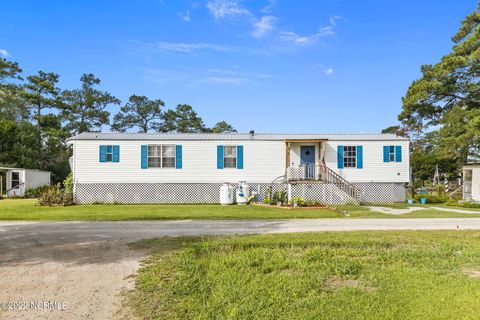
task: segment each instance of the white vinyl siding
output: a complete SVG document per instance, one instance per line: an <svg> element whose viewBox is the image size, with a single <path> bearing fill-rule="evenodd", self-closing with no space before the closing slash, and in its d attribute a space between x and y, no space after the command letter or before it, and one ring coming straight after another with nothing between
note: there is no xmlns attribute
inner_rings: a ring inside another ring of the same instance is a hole
<svg viewBox="0 0 480 320"><path fill-rule="evenodd" d="M245 165L243 170L217 170L217 145L232 146L231 141L219 140L202 141L182 140L161 141L123 140L113 141L95 140L76 140L74 144L74 158L73 162L75 179L75 183L97 183L102 182L117 183L215 183L247 181L262 183L269 183L285 173L285 143L281 141L235 141L235 145L244 145L244 159ZM141 170L141 145L154 145L182 145L182 170ZM122 152L122 160L114 167L108 167L98 166L98 146L107 144L119 145Z"/></svg>
<svg viewBox="0 0 480 320"><path fill-rule="evenodd" d="M326 145L326 154L325 158L327 167L338 173L344 178L351 182L387 182L408 183L410 179L409 145L409 141L382 141L328 141ZM340 145L344 146L355 145L359 145L363 146L363 170L352 170L351 168L337 169L337 147ZM384 145L397 145L402 146L403 156L402 162L384 162L383 149Z"/></svg>
<svg viewBox="0 0 480 320"><path fill-rule="evenodd" d="M269 183L278 177L285 174L286 160L286 146L284 141L252 140L238 140L234 141L222 140L174 140L164 141L124 140L109 141L101 140L75 140L73 146L75 183L216 183L245 181L254 183ZM406 183L410 181L409 170L409 142L400 140L396 141L381 140L375 141L329 141L324 144L326 165L346 179L352 182L395 182ZM142 170L140 165L141 159L141 145L182 145L182 170ZM231 146L235 145L244 145L244 154L245 168L241 170L217 170L217 145ZM363 170L337 169L337 145L348 146L363 145ZM122 152L122 161L114 167L108 167L98 166L98 145L120 145ZM323 155L323 150L319 150L317 143L297 143L291 142L290 165L298 166L300 162L300 145L315 145L315 158L318 165ZM403 152L403 162L383 163L383 149L384 145L401 145Z"/></svg>

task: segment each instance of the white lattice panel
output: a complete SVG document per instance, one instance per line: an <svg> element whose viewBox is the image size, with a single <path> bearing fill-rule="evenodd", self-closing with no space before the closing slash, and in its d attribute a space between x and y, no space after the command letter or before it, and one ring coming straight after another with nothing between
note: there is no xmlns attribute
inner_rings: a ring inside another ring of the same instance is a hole
<svg viewBox="0 0 480 320"><path fill-rule="evenodd" d="M404 183L378 183L355 183L354 185L359 189L360 193L360 202L365 203L398 203L405 202L407 197L407 189Z"/></svg>
<svg viewBox="0 0 480 320"><path fill-rule="evenodd" d="M357 201L346 193L339 189L336 185L332 184L322 183L300 183L296 184L291 184L291 198L300 197L304 199L304 200L318 202L324 204L328 204L332 205L337 204L356 203Z"/></svg>
<svg viewBox="0 0 480 320"><path fill-rule="evenodd" d="M171 203L219 203L220 183L150 183L146 184L128 183L85 183L75 185L75 201L80 204L95 203L119 203L140 204ZM291 197L301 197L306 200L329 204L342 204L355 202L356 201L333 184L321 183L300 183L291 185ZM360 190L360 203L381 203L402 202L406 201L406 189L404 185L399 183L356 183L356 187ZM278 183L272 185L263 183L249 183L250 190L257 193L257 201L263 200L270 185L272 188L272 194L286 188L286 184Z"/></svg>

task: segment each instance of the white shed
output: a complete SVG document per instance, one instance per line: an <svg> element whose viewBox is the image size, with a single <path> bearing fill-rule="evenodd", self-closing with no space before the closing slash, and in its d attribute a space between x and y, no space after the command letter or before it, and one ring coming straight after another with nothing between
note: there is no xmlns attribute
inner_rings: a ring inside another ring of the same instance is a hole
<svg viewBox="0 0 480 320"><path fill-rule="evenodd" d="M464 200L480 202L480 164L468 164L463 166L463 178L464 182L463 187L463 196Z"/></svg>
<svg viewBox="0 0 480 320"><path fill-rule="evenodd" d="M0 178L1 180L5 179L6 182L0 181L0 194L6 194L7 197L22 196L24 195L26 190L36 188L45 185L49 185L51 181L51 173L47 171L43 171L32 169L18 168L0 167L0 171L1 173Z"/></svg>

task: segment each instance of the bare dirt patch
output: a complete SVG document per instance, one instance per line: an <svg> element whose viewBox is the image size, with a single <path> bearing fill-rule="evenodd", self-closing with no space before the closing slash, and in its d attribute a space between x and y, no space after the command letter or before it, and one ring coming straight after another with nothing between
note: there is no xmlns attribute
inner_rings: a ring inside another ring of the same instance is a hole
<svg viewBox="0 0 480 320"><path fill-rule="evenodd" d="M12 302L32 302L54 301L64 303L66 307L64 310L34 310L30 306L23 310L0 310L0 319L132 319L131 312L122 306L122 291L134 288L134 279L130 276L136 273L140 265L139 261L145 257L146 252L131 249L123 241L103 240L104 241L75 242L52 245L38 244L5 252L0 249L0 276L1 300Z"/></svg>
<svg viewBox="0 0 480 320"><path fill-rule="evenodd" d="M361 281L357 279L346 279L335 276L329 278L325 281L324 286L328 291L335 291L344 288L354 288L369 293L376 291L376 288L367 285Z"/></svg>
<svg viewBox="0 0 480 320"><path fill-rule="evenodd" d="M480 270L470 269L462 269L462 272L467 276L470 278L476 279L480 279Z"/></svg>

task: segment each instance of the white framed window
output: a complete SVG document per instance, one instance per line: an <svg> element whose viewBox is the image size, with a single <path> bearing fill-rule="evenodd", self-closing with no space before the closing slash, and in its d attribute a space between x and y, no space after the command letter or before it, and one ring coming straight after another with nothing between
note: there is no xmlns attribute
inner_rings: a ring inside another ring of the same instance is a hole
<svg viewBox="0 0 480 320"><path fill-rule="evenodd" d="M20 184L20 176L19 172L17 172L13 171L12 173L11 171L11 188L18 188Z"/></svg>
<svg viewBox="0 0 480 320"><path fill-rule="evenodd" d="M176 149L174 145L148 145L148 168L175 168Z"/></svg>
<svg viewBox="0 0 480 320"><path fill-rule="evenodd" d="M389 146L389 162L395 162L396 160L395 146Z"/></svg>
<svg viewBox="0 0 480 320"><path fill-rule="evenodd" d="M224 146L224 168L237 168L237 146Z"/></svg>
<svg viewBox="0 0 480 320"><path fill-rule="evenodd" d="M344 146L344 159L343 157L344 164L344 168L356 168L357 164L356 162L357 158L357 147L355 146Z"/></svg>

